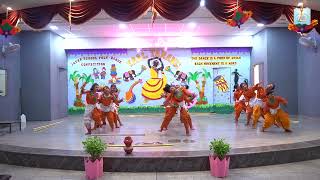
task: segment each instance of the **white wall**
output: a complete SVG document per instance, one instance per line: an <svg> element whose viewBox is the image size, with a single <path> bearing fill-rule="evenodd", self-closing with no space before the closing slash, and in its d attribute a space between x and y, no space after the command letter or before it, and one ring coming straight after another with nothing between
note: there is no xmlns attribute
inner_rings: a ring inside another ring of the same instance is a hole
<svg viewBox="0 0 320 180"><path fill-rule="evenodd" d="M64 46L65 49L89 49L112 48L141 48L164 47L172 48L179 47L183 48L196 47L252 47L253 43L253 39L252 36L213 36L211 37L135 37L113 38L77 38L65 39Z"/></svg>

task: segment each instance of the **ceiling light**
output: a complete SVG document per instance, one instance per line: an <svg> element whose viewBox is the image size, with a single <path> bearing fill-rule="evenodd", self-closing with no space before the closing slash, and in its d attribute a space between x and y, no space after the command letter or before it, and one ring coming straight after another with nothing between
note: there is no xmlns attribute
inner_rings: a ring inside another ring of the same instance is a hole
<svg viewBox="0 0 320 180"><path fill-rule="evenodd" d="M13 9L11 7L7 7L7 11L8 10L12 11Z"/></svg>
<svg viewBox="0 0 320 180"><path fill-rule="evenodd" d="M258 22L257 27L263 27L265 25L261 23L259 23Z"/></svg>
<svg viewBox="0 0 320 180"><path fill-rule="evenodd" d="M51 25L50 28L52 30L58 30L58 27L53 25Z"/></svg>
<svg viewBox="0 0 320 180"><path fill-rule="evenodd" d="M119 24L119 28L122 29L126 29L127 25L125 24Z"/></svg>
<svg viewBox="0 0 320 180"><path fill-rule="evenodd" d="M193 22L189 22L191 23L188 23L188 27L193 29L194 28L196 27L196 23Z"/></svg>
<svg viewBox="0 0 320 180"><path fill-rule="evenodd" d="M299 2L297 6L299 7L303 7L304 3L303 5L303 2Z"/></svg>
<svg viewBox="0 0 320 180"><path fill-rule="evenodd" d="M73 2L75 0L70 0L68 1Z"/></svg>
<svg viewBox="0 0 320 180"><path fill-rule="evenodd" d="M203 7L205 6L205 0L201 0L200 2L200 6Z"/></svg>

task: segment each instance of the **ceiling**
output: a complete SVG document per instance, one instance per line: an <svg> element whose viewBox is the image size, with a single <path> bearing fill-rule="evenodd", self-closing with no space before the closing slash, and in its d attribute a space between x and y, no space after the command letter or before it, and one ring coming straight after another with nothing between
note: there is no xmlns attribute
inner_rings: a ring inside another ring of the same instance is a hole
<svg viewBox="0 0 320 180"><path fill-rule="evenodd" d="M271 25L262 27L258 27L256 22L251 19L243 25L242 25L240 29L227 26L225 23L218 21L205 7L199 7L194 13L184 20L176 22L169 21L161 17L157 18L153 27L151 24L151 14L150 12L138 19L129 23L125 23L122 27L119 27L120 22L110 17L103 11L91 20L81 25L72 25L70 32L68 22L62 19L58 14L44 30L51 30L65 38L94 37L146 37L157 36L161 37L180 36L210 36L243 35L253 35L267 27L287 27L288 23L285 17L280 18L278 21ZM33 7L51 4L67 2L69 0L0 0L2 4L9 4L13 9L22 8ZM292 2L298 0L266 0L269 2L273 2L296 5ZM18 25L24 30L33 30L22 22ZM320 0L308 0L311 4L320 6ZM49 26L55 26L59 29L52 30Z"/></svg>
<svg viewBox="0 0 320 180"><path fill-rule="evenodd" d="M67 0L0 0L0 4L4 6L8 6L13 8L14 9L21 9L35 7L54 4L65 3L69 1ZM300 2L302 1L306 4L305 5L311 8L316 10L320 10L320 2L319 0L252 0L255 1L265 2L282 4L293 5L297 5L299 1ZM84 1L82 0L74 0L77 1Z"/></svg>

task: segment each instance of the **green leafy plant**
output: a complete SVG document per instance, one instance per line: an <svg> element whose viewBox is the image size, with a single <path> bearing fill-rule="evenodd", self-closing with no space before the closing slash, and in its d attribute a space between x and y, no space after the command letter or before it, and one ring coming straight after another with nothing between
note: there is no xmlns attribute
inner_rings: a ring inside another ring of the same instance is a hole
<svg viewBox="0 0 320 180"><path fill-rule="evenodd" d="M92 137L88 137L85 141L82 142L84 146L84 149L86 153L90 154L91 157L90 158L93 162L98 159L100 159L103 153L107 148L107 146L102 140L102 139L96 136Z"/></svg>
<svg viewBox="0 0 320 180"><path fill-rule="evenodd" d="M210 151L221 160L225 158L226 154L230 152L231 146L230 148L230 144L226 143L224 139L214 139L214 140L210 142Z"/></svg>

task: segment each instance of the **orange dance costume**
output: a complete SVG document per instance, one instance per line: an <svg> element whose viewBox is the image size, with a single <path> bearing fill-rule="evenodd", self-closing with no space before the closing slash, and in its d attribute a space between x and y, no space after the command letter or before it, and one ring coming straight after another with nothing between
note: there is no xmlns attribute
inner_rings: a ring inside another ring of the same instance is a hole
<svg viewBox="0 0 320 180"><path fill-rule="evenodd" d="M249 125L251 120L251 118L253 114L253 107L259 103L262 104L262 102L258 101L257 102L256 95L255 91L258 90L259 84L256 85L252 87L247 87L249 86L245 83L242 83L240 86L242 91L242 95L239 100L242 101L244 100L245 101L246 109L247 121L246 125Z"/></svg>
<svg viewBox="0 0 320 180"><path fill-rule="evenodd" d="M164 103L166 109L165 112L165 116L160 128L160 131L164 131L162 130L167 129L170 122L175 115L177 111L180 107L180 118L184 125L186 133L186 135L190 135L189 128L193 129L192 125L192 121L190 115L185 106L185 102L191 102L195 97L195 95L191 93L184 87L174 88L176 87L171 87L168 85L165 87L171 92L168 94L166 99Z"/></svg>
<svg viewBox="0 0 320 180"><path fill-rule="evenodd" d="M283 128L285 131L286 132L291 132L290 127L290 121L288 113L287 113L280 108L280 104L287 105L287 101L283 98L282 97L273 95L273 94L274 84L272 89L270 94L269 92L265 100L264 114L265 113L264 117L265 119L262 131L264 131L273 125L276 125Z"/></svg>
<svg viewBox="0 0 320 180"><path fill-rule="evenodd" d="M115 126L117 127L116 122L116 118L115 114L113 110L113 106L112 105L114 101L114 97L110 94L106 94L104 93L100 98L99 100L100 106L101 111L103 112L102 114L102 118L103 124L106 124L106 118L107 120L112 131L113 131Z"/></svg>
<svg viewBox="0 0 320 180"><path fill-rule="evenodd" d="M101 126L102 125L101 116L101 112L97 107L96 105L98 101L98 93L97 93L94 91L82 91L83 94L86 94L86 105L84 115L84 122L86 129L87 127L88 134L91 134L92 127L91 124L92 120L94 123L94 128L92 129L96 129L96 128Z"/></svg>
<svg viewBox="0 0 320 180"><path fill-rule="evenodd" d="M237 87L234 93L234 99L235 103L234 107L235 115L235 121L237 124L241 113L241 112L246 110L246 107L244 99L242 100L240 100L241 95L242 97L242 92L241 88Z"/></svg>
<svg viewBox="0 0 320 180"><path fill-rule="evenodd" d="M264 110L263 112L264 106L264 102L267 96L266 91L267 90L260 86L257 87L257 92L256 97L255 104L253 108L253 112L252 116L253 120L253 124L252 127L255 128L256 128L258 121L260 117L264 118Z"/></svg>
<svg viewBox="0 0 320 180"><path fill-rule="evenodd" d="M123 100L124 99L119 99L118 92L114 93L113 92L114 99L113 108L114 114L115 112L116 122L116 126L118 121L120 125L121 126L123 125L121 121L119 116L119 112L118 110L120 106L120 104Z"/></svg>

